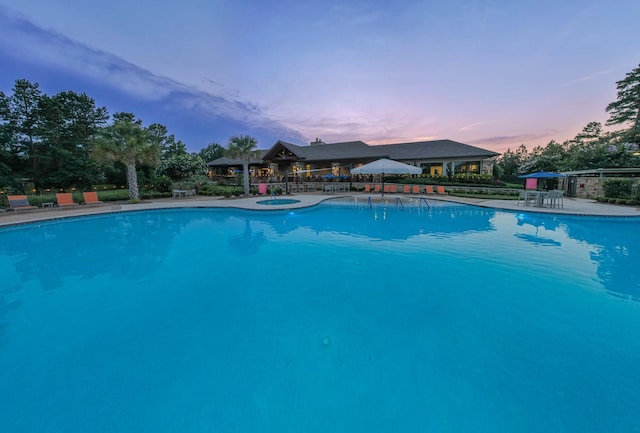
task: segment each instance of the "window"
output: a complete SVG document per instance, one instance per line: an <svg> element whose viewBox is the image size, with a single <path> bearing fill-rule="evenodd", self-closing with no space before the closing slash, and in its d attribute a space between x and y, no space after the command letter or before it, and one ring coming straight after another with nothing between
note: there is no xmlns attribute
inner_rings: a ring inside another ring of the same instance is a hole
<svg viewBox="0 0 640 433"><path fill-rule="evenodd" d="M454 173L467 174L480 174L480 165L481 167L480 161L473 161L471 162L456 162L454 168Z"/></svg>

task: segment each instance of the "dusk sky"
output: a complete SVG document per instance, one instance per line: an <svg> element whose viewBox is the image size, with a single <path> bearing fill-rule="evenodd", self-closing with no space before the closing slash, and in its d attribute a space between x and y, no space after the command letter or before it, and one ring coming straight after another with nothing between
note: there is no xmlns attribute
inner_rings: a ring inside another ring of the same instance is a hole
<svg viewBox="0 0 640 433"><path fill-rule="evenodd" d="M193 152L214 141L224 146L232 134L250 134L258 138L260 148L268 148L279 139L302 145L318 137L327 142L362 140L370 145L436 139L450 139L500 152L524 144L529 147L573 138L589 121L607 121L606 106L616 99L616 83L640 63L638 36L640 0L468 1L320 1L166 0L162 2L119 0L100 2L73 0L0 0L0 90L9 94L17 78L38 82L44 92L51 95L66 89L86 93L111 112L131 111L146 123L162 123Z"/></svg>

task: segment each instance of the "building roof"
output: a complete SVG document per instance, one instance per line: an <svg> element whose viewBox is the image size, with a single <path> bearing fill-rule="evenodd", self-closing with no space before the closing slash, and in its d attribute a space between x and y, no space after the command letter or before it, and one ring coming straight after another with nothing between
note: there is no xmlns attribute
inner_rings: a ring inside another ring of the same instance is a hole
<svg viewBox="0 0 640 433"><path fill-rule="evenodd" d="M487 158L497 156L500 154L473 146L446 139L442 140L412 142L374 146L381 149L384 153L388 154L390 159L401 160L413 160L443 158L461 158L476 157Z"/></svg>
<svg viewBox="0 0 640 433"><path fill-rule="evenodd" d="M264 160L283 159L278 157L282 152L283 148L289 151L299 159L310 161L357 159L384 157L384 153L372 146L370 146L361 141L356 141L314 145L306 146L300 146L278 140L263 158Z"/></svg>
<svg viewBox="0 0 640 433"><path fill-rule="evenodd" d="M562 173L568 176L598 176L605 177L609 176L626 175L636 176L640 175L640 167L634 168L622 167L624 168L601 168L585 170L571 171L566 171Z"/></svg>
<svg viewBox="0 0 640 433"><path fill-rule="evenodd" d="M500 155L498 153L450 140L441 140L401 143L371 146L361 141L356 141L333 143L326 144L319 141L310 145L302 146L278 140L269 150L263 150L262 161L252 161L251 164L258 164L270 161L292 161L296 160L309 162L316 161L347 160L351 159L366 162L381 158L386 158L403 161L411 161L431 159L462 158L490 158ZM241 161L224 157L208 163L209 166L222 166L241 165Z"/></svg>

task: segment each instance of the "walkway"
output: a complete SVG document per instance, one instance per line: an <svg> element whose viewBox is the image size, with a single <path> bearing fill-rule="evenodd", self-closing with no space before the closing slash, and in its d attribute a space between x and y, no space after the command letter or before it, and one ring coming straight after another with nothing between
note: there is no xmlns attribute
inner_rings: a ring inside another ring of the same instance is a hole
<svg viewBox="0 0 640 433"><path fill-rule="evenodd" d="M9 211L5 214L0 214L0 226L5 226L17 224L86 215L94 215L119 212L161 209L188 208L234 208L252 210L268 211L309 207L328 199L351 196L380 198L380 195L364 194L349 194L337 195L315 194L292 194L285 198L300 200L299 203L283 205L259 205L258 201L271 199L267 196L233 199L225 199L218 197L199 197L179 200L165 199L156 199L133 204L120 202L112 204L108 202L100 206L86 206L82 205L63 209L56 208L33 211L23 211L16 213ZM599 203L593 200L573 198L564 198L564 208L554 209L518 206L516 200L492 200L446 196L429 196L422 196L431 201L439 200L514 211L575 215L608 216L629 217L633 216L640 217L640 208L636 207ZM408 199L418 197L388 194L384 198L394 199L399 196Z"/></svg>

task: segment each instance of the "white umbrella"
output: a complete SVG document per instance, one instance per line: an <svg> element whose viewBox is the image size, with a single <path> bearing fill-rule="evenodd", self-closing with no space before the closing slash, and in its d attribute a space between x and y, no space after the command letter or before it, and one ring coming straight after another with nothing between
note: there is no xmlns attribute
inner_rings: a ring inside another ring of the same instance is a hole
<svg viewBox="0 0 640 433"><path fill-rule="evenodd" d="M423 169L393 160L383 158L355 168L351 170L351 174L421 174Z"/></svg>
<svg viewBox="0 0 640 433"><path fill-rule="evenodd" d="M422 168L406 164L393 160L383 158L355 168L351 170L351 174L382 174L382 189L384 194L384 174L422 174Z"/></svg>

